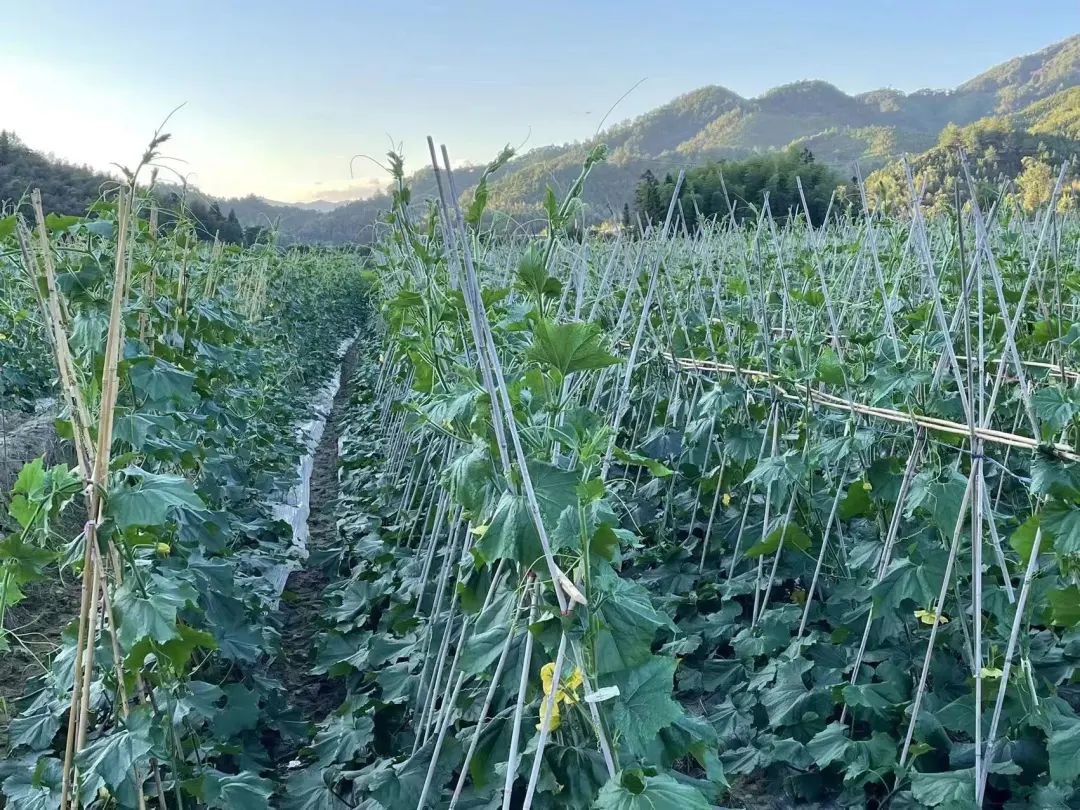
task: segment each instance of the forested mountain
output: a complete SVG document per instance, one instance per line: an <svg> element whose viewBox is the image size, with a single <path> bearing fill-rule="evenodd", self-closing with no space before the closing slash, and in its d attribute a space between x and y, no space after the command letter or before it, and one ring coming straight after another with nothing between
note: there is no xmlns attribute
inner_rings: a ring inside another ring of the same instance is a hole
<svg viewBox="0 0 1080 810"><path fill-rule="evenodd" d="M1079 34L1042 50L1003 63L951 90L923 90L908 94L888 88L852 96L823 81L801 81L779 87L749 100L721 86L707 86L683 95L633 120L614 125L592 141L537 148L512 160L490 184L490 208L528 227L539 221L545 186L565 189L577 176L586 154L599 141L610 147L608 160L594 168L583 198L589 220L617 219L627 205L634 205L635 190L646 170L658 177L711 162L791 149L810 152L816 160L850 178L856 160L866 174L885 166L901 154L919 154L920 166L943 165L940 158L920 156L940 153L942 139L955 138L957 129L976 125L964 134L978 146L981 172L1000 171L1014 176L1024 168L1021 161L1045 145L1047 159L1070 148L1055 138L1077 138L1080 126L1076 89L1080 83L1080 38ZM386 194L328 210L276 203L254 196L216 201L221 212L233 211L243 226L276 227L281 243L369 241L380 213L390 205ZM63 201L89 198L104 178L84 169L62 165L63 180L39 166L43 192L48 178L58 183ZM26 173L11 181L0 164L0 200L19 196L29 184ZM430 169L413 174L414 199L422 199L434 189ZM459 189L466 190L478 179L481 167L467 167L455 172Z"/></svg>
<svg viewBox="0 0 1080 810"><path fill-rule="evenodd" d="M910 158L909 162L916 188L925 190L922 203L928 210L953 205L955 180L962 171L959 155L961 147L968 157L968 167L980 187L986 204L1000 194L1005 179L1014 181L1006 192L1014 195L1025 209L1034 211L1049 200L1062 163L1068 163L1068 167L1059 205L1063 209L1077 206L1080 193L1080 86L1059 92L1014 113L986 117L964 127L949 124L943 129L934 147ZM910 204L910 192L902 163L896 160L867 178L868 191L875 202L891 208L906 209Z"/></svg>
<svg viewBox="0 0 1080 810"><path fill-rule="evenodd" d="M31 220L33 215L28 196L33 189L40 189L45 212L65 215L82 215L119 183L118 179L108 174L54 159L28 148L12 131L0 130L0 218L16 210ZM216 238L224 242L249 245L263 238L265 228L252 217L245 223L241 222L236 212L219 201L194 192L185 195L189 215L195 222L197 234L208 241ZM164 225L175 218L181 196L180 189L163 185L158 195L161 204L159 221Z"/></svg>

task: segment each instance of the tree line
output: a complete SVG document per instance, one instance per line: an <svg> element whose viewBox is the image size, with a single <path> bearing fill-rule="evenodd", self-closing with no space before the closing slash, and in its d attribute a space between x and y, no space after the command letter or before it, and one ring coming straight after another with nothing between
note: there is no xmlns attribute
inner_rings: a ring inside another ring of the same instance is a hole
<svg viewBox="0 0 1080 810"><path fill-rule="evenodd" d="M678 218L691 232L703 221L731 217L739 222L759 214L766 199L774 217L782 219L796 213L805 214L797 180L801 181L806 208L813 223L819 226L824 220L834 193L842 197L845 189L840 175L830 168L817 162L809 149L793 147L781 152L765 153L740 160L720 160L687 170L679 196ZM628 203L624 208L621 221L624 227L634 228L663 223L675 189L676 179L669 173L662 180L646 169L635 190L632 213Z"/></svg>
<svg viewBox="0 0 1080 810"><path fill-rule="evenodd" d="M105 191L116 183L115 179L85 166L80 166L53 159L29 148L12 132L0 129L0 215L17 211L28 217L33 217L29 204L29 191L34 188L40 189L47 212L62 215L83 216L92 205L101 200ZM260 226L243 226L232 209L225 215L216 201L205 202L196 197L183 197L174 190L158 191L160 225L167 228L182 214L193 223L200 239L248 246L265 241L271 236L269 230Z"/></svg>

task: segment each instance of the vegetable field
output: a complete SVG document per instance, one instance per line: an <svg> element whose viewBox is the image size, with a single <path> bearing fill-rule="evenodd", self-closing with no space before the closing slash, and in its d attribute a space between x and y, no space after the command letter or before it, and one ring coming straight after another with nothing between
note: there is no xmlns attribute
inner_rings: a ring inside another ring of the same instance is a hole
<svg viewBox="0 0 1080 810"><path fill-rule="evenodd" d="M29 462L17 479L0 550L0 611L25 612L44 582L76 593L79 611L48 650L5 618L0 655L28 655L41 665L10 710L9 757L0 767L5 808L594 808L614 810L792 806L1070 808L1080 803L1080 634L1080 398L1075 344L1080 331L1080 227L1050 204L1033 218L961 173L952 211L926 218L909 173L910 217L835 209L822 227L764 204L685 233L676 199L642 234L570 239L580 193L599 149L563 198L549 191L542 236L494 236L486 227L487 176L464 196L433 147L440 198L413 202L397 160L394 204L369 255L200 245L182 219L162 230L152 205L129 188L87 219L0 220L4 409L53 395L70 462ZM323 419L347 347L329 434L336 442L328 533L305 531L307 475ZM299 611L311 621L303 650L281 624ZM315 598L300 598L297 575L319 584Z"/></svg>

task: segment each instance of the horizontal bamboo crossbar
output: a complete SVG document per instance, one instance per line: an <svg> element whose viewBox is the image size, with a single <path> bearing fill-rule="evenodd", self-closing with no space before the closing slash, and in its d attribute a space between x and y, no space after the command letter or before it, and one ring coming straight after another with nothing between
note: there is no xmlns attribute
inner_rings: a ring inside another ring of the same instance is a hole
<svg viewBox="0 0 1080 810"><path fill-rule="evenodd" d="M779 376L761 369L745 368L713 361L688 359L663 352L662 356L680 368L693 371L743 375L768 380L776 392L785 399L794 402L804 402L808 399L817 404L830 408L915 426L919 426L929 431L970 438L971 432L968 425L927 415L868 405L816 390L804 384L783 381ZM1044 445L1040 440L1018 434L986 428L975 427L974 434L986 442L1032 450ZM1067 445L1059 443L1045 444L1063 458L1080 462L1080 455ZM796 394L783 387L781 382L794 387Z"/></svg>

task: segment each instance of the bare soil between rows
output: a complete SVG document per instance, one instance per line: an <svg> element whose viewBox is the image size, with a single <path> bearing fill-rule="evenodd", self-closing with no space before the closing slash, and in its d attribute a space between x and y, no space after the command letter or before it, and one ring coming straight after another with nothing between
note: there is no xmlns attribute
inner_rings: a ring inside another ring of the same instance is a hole
<svg viewBox="0 0 1080 810"><path fill-rule="evenodd" d="M309 562L289 576L281 602L281 655L275 667L275 673L284 685L290 703L308 722L317 722L335 710L346 697L342 680L311 673L315 655L314 642L321 628L325 613L323 593L330 581L325 571ZM320 550L336 546L339 541L335 512L338 489L338 448L340 423L348 406L357 352L355 344L342 359L341 384L335 398L320 442L315 452L310 489L308 552L315 557Z"/></svg>

